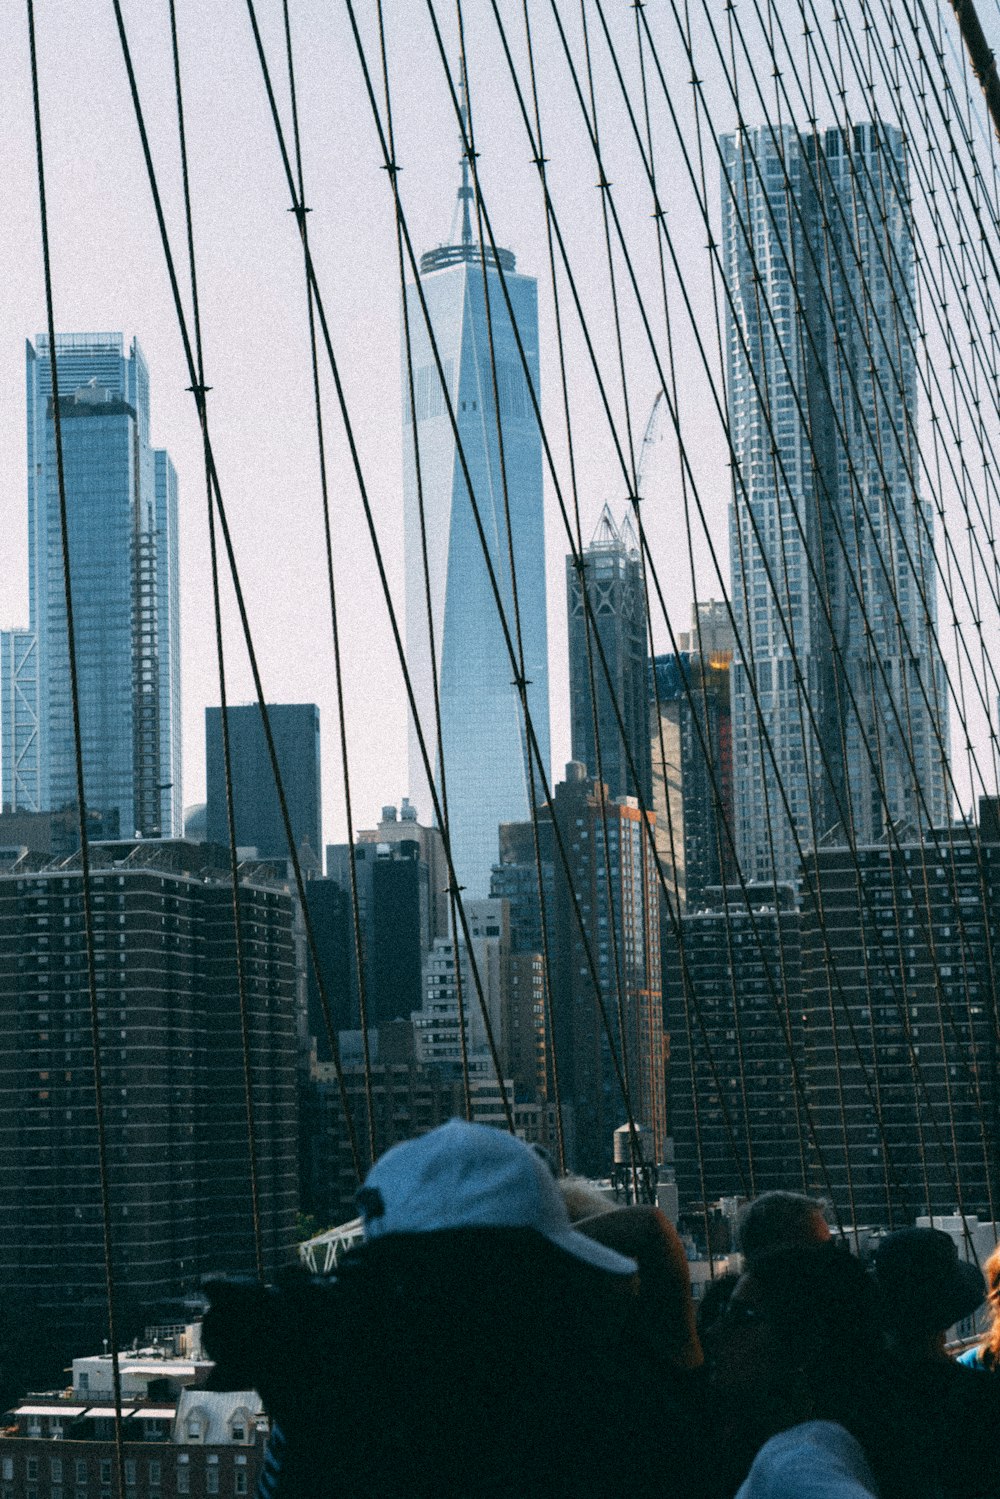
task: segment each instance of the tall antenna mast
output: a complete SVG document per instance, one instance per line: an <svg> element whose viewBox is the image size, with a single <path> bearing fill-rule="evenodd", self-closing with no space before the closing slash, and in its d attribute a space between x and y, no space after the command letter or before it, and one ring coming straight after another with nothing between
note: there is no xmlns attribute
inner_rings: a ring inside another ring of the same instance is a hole
<svg viewBox="0 0 1000 1499"><path fill-rule="evenodd" d="M470 247L473 243L470 209L473 191L469 183L469 162L466 144L469 134L468 88L465 61L463 57L460 66L460 105L463 134L460 140L463 148L461 160L461 184L458 190L458 199L462 206L462 217L461 240L462 246Z"/></svg>

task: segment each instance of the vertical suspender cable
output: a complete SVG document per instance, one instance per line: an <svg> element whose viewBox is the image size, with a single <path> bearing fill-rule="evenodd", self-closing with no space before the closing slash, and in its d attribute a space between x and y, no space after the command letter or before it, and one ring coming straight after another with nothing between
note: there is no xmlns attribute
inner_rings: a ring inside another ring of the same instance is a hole
<svg viewBox="0 0 1000 1499"><path fill-rule="evenodd" d="M67 496L63 452L53 292L35 20L33 0L26 0L29 41L37 176L50 369L52 411L57 474L63 593L66 615L67 647L80 849L81 882L93 1064L95 1118L101 1202L104 1261L114 1414L116 1463L119 1496L126 1494L122 1426L122 1393L116 1318L116 1282L113 1253L112 1212L104 1103L100 1013L97 982L94 927L90 881L91 875L77 663Z"/></svg>
<svg viewBox="0 0 1000 1499"><path fill-rule="evenodd" d="M240 1020L254 1249L257 1277L263 1281L265 1273L263 1248L251 1050L234 797L219 576L215 509L207 444L208 426L205 377L184 110L175 0L168 0L191 293L192 319L200 406L211 567L213 614L220 695L221 725L232 896L233 924Z"/></svg>
<svg viewBox="0 0 1000 1499"><path fill-rule="evenodd" d="M339 738L344 794L353 935L362 1037L369 1159L374 1164L377 1151L367 1001L366 960L361 925L345 705L329 499L325 441L312 284L307 273L305 277L311 367L332 638ZM298 194L292 210L296 216L305 255L308 245L308 233L296 82L288 0L283 0L283 15Z"/></svg>

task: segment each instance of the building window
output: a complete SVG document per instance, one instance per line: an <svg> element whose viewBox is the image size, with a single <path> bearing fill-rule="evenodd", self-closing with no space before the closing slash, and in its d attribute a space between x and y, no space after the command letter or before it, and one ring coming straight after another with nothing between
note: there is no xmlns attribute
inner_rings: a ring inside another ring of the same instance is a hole
<svg viewBox="0 0 1000 1499"><path fill-rule="evenodd" d="M237 1495L246 1495L248 1491L247 1484L247 1471L243 1468L237 1468L234 1472L234 1493Z"/></svg>
<svg viewBox="0 0 1000 1499"><path fill-rule="evenodd" d="M81 1459L77 1459L75 1466L75 1471L76 1483L78 1486L86 1484L88 1479L87 1462Z"/></svg>
<svg viewBox="0 0 1000 1499"><path fill-rule="evenodd" d="M219 1470L217 1466L207 1467L206 1474L206 1494L217 1495L219 1492Z"/></svg>
<svg viewBox="0 0 1000 1499"><path fill-rule="evenodd" d="M148 1473L149 1485L151 1489L160 1487L161 1481L161 1463L157 1460L151 1460L148 1465Z"/></svg>
<svg viewBox="0 0 1000 1499"><path fill-rule="evenodd" d="M188 1467L179 1465L177 1469L176 1480L176 1488L178 1494L186 1494L190 1493L190 1471Z"/></svg>
<svg viewBox="0 0 1000 1499"><path fill-rule="evenodd" d="M136 1486L137 1476L137 1464L135 1459L126 1459L124 1466L125 1470L125 1481L127 1486L132 1487Z"/></svg>
<svg viewBox="0 0 1000 1499"><path fill-rule="evenodd" d="M4 1481L12 1481L14 1476L14 1462L12 1457L4 1457L2 1460L2 1469L0 1472Z"/></svg>
<svg viewBox="0 0 1000 1499"><path fill-rule="evenodd" d="M112 1481L112 1463L110 1459L102 1459L100 1463L100 1480L102 1485L110 1485Z"/></svg>
<svg viewBox="0 0 1000 1499"><path fill-rule="evenodd" d="M29 1481L37 1480L38 1476L38 1461L37 1457L29 1457L27 1460L27 1471L26 1476Z"/></svg>

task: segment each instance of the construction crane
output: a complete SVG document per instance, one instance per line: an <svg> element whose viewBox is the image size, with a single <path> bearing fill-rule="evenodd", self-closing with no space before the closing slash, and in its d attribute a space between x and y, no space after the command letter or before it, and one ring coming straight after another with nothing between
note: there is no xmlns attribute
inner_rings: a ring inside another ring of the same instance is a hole
<svg viewBox="0 0 1000 1499"><path fill-rule="evenodd" d="M642 486L648 460L652 450L659 439L662 414L665 407L665 396L662 389L657 393L652 406L643 437L636 474L636 487L639 500L643 498Z"/></svg>

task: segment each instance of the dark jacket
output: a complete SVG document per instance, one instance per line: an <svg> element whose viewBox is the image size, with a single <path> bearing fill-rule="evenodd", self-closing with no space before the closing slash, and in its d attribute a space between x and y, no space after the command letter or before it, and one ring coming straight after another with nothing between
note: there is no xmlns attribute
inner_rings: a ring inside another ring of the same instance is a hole
<svg viewBox="0 0 1000 1499"><path fill-rule="evenodd" d="M381 1239L351 1255L333 1282L299 1281L274 1292L217 1288L204 1327L205 1344L219 1365L217 1378L258 1389L286 1442L276 1494L282 1499L608 1499L703 1499L700 1380L670 1379L621 1344L634 1285L586 1267L529 1230L470 1230Z"/></svg>

